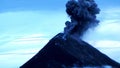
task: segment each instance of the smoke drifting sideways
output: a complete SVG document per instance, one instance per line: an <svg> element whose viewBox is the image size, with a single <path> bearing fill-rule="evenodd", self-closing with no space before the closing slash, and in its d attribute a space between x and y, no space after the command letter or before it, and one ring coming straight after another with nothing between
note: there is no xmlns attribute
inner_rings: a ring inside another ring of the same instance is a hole
<svg viewBox="0 0 120 68"><path fill-rule="evenodd" d="M99 14L100 10L94 0L76 0L78 1L74 0L69 0L66 4L66 11L69 16L71 20L72 21L67 21L66 24L66 26L64 30L64 33L69 34L75 34L76 33L80 35L78 36L82 36L89 28L94 27L97 25L98 25L99 21L99 20L96 19L96 14Z"/></svg>

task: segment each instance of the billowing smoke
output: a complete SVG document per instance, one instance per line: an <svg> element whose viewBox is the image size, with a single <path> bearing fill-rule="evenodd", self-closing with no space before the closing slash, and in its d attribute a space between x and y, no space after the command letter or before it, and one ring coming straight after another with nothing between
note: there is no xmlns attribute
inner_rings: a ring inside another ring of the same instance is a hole
<svg viewBox="0 0 120 68"><path fill-rule="evenodd" d="M96 18L96 14L99 14L100 9L97 7L97 5L94 0L76 0L78 1L74 0L69 0L66 4L66 11L67 13L70 17L71 21L70 22L68 21L66 22L66 26L64 32L71 34L78 33L81 37L86 31L87 30L92 27L95 27L99 22Z"/></svg>

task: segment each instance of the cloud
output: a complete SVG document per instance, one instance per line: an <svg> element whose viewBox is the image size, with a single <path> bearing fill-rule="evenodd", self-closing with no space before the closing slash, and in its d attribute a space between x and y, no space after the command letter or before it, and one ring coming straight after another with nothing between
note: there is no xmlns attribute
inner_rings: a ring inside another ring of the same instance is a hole
<svg viewBox="0 0 120 68"><path fill-rule="evenodd" d="M45 46L49 40L50 39L49 36L47 36L43 34L29 34L25 35L22 35L18 37L17 36L13 36L18 38L15 38L6 43L1 46L0 47L1 54L3 52L6 52L16 50L27 49L31 49L32 48L33 49L38 48L39 50Z"/></svg>
<svg viewBox="0 0 120 68"><path fill-rule="evenodd" d="M103 18L101 19L110 19L108 20L115 19L119 19L120 15L119 17L120 11L120 7L118 6L119 7L114 7L103 9L101 11L99 15L97 15Z"/></svg>
<svg viewBox="0 0 120 68"><path fill-rule="evenodd" d="M119 17L120 13L120 8L109 8L111 9L107 9L101 12L103 13L99 16L102 18L102 19L100 23L100 26L99 24L97 28L96 26L96 32L99 34L104 35L105 38L105 36L110 38L111 36L111 40L114 36L117 40L118 37L120 37L120 30L119 32L120 26L119 28L120 24L120 19L119 21L120 15ZM119 40L120 40L120 39L119 38Z"/></svg>
<svg viewBox="0 0 120 68"><path fill-rule="evenodd" d="M43 44L47 42L48 42L48 38L45 38L45 36L41 34L34 34L25 36L22 37L12 41L11 44L15 44L13 45L17 44L15 45L20 44L24 45L27 44L34 44L32 45L36 44L40 44L38 43L42 44L43 42Z"/></svg>
<svg viewBox="0 0 120 68"><path fill-rule="evenodd" d="M30 58L34 56L34 54L25 54L27 55L23 54L25 55L17 54L7 54L3 55L0 55L0 61L3 61L1 62L0 62L1 66L0 64L0 68L19 68L22 64L23 66L23 62L24 63L30 59ZM8 60L9 60L9 61L8 62Z"/></svg>
<svg viewBox="0 0 120 68"><path fill-rule="evenodd" d="M1 52L0 55L25 55L34 54L34 55L41 49L37 48L32 48L30 49L21 49L9 51L5 52Z"/></svg>
<svg viewBox="0 0 120 68"><path fill-rule="evenodd" d="M108 40L101 40L97 41L90 41L91 44L94 44L92 45L98 48L109 48L107 49L112 48L120 48L120 41Z"/></svg>
<svg viewBox="0 0 120 68"><path fill-rule="evenodd" d="M86 39L91 40L120 40L120 37L119 39L120 35L120 29L119 31L120 27L119 28L120 24L120 19L119 21L120 15L119 17L120 13L120 8L115 8L111 9L113 8L109 9L106 8L106 10L102 11L100 15L99 14L98 19L100 19L100 22L98 26L92 29L89 29L86 33L84 37L84 39L88 40Z"/></svg>
<svg viewBox="0 0 120 68"><path fill-rule="evenodd" d="M119 23L113 22L111 23L104 24L100 26L99 26L97 31L100 33L103 33L107 35L112 35L110 34L117 35L115 34L120 35L120 30L119 32L120 27L120 23L118 22ZM106 21L109 22L111 21ZM105 23L105 22L104 21L104 23Z"/></svg>

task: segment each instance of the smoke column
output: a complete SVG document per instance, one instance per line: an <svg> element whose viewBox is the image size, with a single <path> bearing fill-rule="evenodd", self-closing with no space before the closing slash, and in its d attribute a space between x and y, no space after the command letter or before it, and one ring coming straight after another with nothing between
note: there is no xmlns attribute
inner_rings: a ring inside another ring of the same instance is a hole
<svg viewBox="0 0 120 68"><path fill-rule="evenodd" d="M81 37L86 31L87 30L92 27L95 27L99 22L96 18L96 14L99 14L100 10L94 0L69 0L66 4L66 11L69 16L71 20L70 22L68 21L66 22L66 26L64 30L64 32L68 33L67 32L70 34L73 34L78 33Z"/></svg>

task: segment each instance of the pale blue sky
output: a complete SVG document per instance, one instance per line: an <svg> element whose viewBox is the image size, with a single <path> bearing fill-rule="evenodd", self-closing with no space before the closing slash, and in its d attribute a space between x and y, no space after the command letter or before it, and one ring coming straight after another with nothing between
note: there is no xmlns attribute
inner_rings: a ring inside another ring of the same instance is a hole
<svg viewBox="0 0 120 68"><path fill-rule="evenodd" d="M14 63L19 61L18 66L24 63L25 62L44 46L52 37L58 33L63 31L65 21L69 20L69 18L65 12L65 4L67 0L53 0L49 1L45 0L0 0L0 41L0 53L1 57L0 61L4 61L8 60L4 58L4 57L8 58L12 60L15 59L13 63L10 64L9 68L15 68ZM103 52L110 56L117 61L120 62L120 59L118 54L116 54L120 52L120 49L114 49L116 48L120 48L120 24L120 4L119 6L120 0L96 0L97 3L101 10L101 12L98 16L99 21L100 19L100 23L95 29L91 29L84 35L83 39L102 51ZM9 64L11 62L0 62L0 68L5 68L5 64ZM19 55L21 57L18 57L18 53L19 54L27 54L25 55ZM12 57L12 56L16 55L17 57L16 59ZM112 49L112 52L108 51L108 49Z"/></svg>

